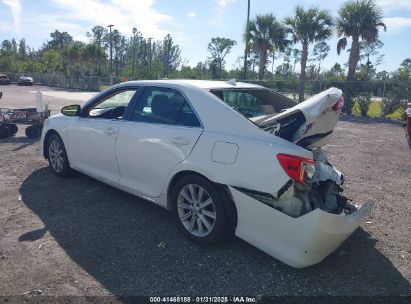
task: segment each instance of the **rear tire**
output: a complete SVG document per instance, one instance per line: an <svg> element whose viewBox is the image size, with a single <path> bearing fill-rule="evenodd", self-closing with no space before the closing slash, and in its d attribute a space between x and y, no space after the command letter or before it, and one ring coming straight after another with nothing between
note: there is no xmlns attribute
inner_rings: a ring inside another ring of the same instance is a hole
<svg viewBox="0 0 411 304"><path fill-rule="evenodd" d="M26 136L31 139L36 139L40 138L41 134L41 130L43 129L39 126L30 126L26 128L25 131Z"/></svg>
<svg viewBox="0 0 411 304"><path fill-rule="evenodd" d="M232 230L229 225L229 221L225 212L222 199L216 186L206 179L197 175L187 175L180 179L176 184L173 190L171 198L173 206L173 214L182 233L189 239L200 244L212 244L220 242L230 236Z"/></svg>
<svg viewBox="0 0 411 304"><path fill-rule="evenodd" d="M61 139L57 134L52 134L49 138L47 142L47 150L48 160L50 167L54 174L60 177L69 177L72 173L64 144Z"/></svg>

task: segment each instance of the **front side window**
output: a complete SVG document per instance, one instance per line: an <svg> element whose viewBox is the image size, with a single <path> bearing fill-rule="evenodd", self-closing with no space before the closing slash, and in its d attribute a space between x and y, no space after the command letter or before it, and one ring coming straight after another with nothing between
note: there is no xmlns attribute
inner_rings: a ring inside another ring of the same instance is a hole
<svg viewBox="0 0 411 304"><path fill-rule="evenodd" d="M142 94L132 115L132 120L135 121L161 124L178 125L195 127L199 127L200 124L194 112L182 94L176 90L167 88L151 87L147 87Z"/></svg>
<svg viewBox="0 0 411 304"><path fill-rule="evenodd" d="M87 116L93 118L106 118L115 119L115 118L122 119L125 110L135 94L138 89L127 89L125 90L117 91L103 98L88 111Z"/></svg>

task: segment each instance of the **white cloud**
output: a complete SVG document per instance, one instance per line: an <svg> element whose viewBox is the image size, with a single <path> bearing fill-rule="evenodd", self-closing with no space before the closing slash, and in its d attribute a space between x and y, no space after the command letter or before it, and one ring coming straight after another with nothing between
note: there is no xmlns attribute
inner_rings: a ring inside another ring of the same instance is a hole
<svg viewBox="0 0 411 304"><path fill-rule="evenodd" d="M196 13L194 12L188 12L187 15L189 17L195 17L196 15Z"/></svg>
<svg viewBox="0 0 411 304"><path fill-rule="evenodd" d="M230 4L235 3L235 0L219 0L218 2L218 6L224 8L222 7L226 7Z"/></svg>
<svg viewBox="0 0 411 304"><path fill-rule="evenodd" d="M56 15L42 14L37 14L29 13L25 18L25 25L27 25L28 30L31 35L42 35L44 39L47 39L48 34L55 31L53 30L65 31L72 35L76 40L85 41L86 37L86 31L83 26L77 23L64 20L61 16Z"/></svg>
<svg viewBox="0 0 411 304"><path fill-rule="evenodd" d="M377 0L377 5L381 7L383 10L384 11L390 11L399 10L397 11L404 10L411 10L411 0Z"/></svg>
<svg viewBox="0 0 411 304"><path fill-rule="evenodd" d="M161 27L163 23L172 21L172 17L168 15L160 13L154 8L155 0L139 0L136 6L136 1L130 0L114 0L104 3L100 0L52 0L61 9L62 13L61 19L64 19L66 23L80 21L86 22L89 24L105 26L109 24L114 24L115 28L124 34L131 33L131 29L135 27L146 36L158 39L163 38L168 32Z"/></svg>
<svg viewBox="0 0 411 304"><path fill-rule="evenodd" d="M12 15L14 28L15 32L19 33L21 29L21 13L22 9L21 2L20 0L2 0L3 3L10 8Z"/></svg>
<svg viewBox="0 0 411 304"><path fill-rule="evenodd" d="M229 7L228 6L235 3L235 0L218 0L217 3L217 4L214 9L215 13L219 15L223 15L225 10Z"/></svg>
<svg viewBox="0 0 411 304"><path fill-rule="evenodd" d="M216 3L213 9L213 18L208 20L208 23L213 26L218 27L224 27L226 26L224 22L224 14L226 10L230 5L234 4L236 0L215 0Z"/></svg>
<svg viewBox="0 0 411 304"><path fill-rule="evenodd" d="M404 28L411 27L411 18L403 17L386 17L388 18L384 18L383 21L385 23L387 27L387 33L396 33L404 29Z"/></svg>

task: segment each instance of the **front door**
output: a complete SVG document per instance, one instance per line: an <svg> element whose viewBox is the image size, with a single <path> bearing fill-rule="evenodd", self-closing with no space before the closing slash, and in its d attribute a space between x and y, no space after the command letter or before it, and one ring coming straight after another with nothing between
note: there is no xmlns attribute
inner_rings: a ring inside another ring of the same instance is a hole
<svg viewBox="0 0 411 304"><path fill-rule="evenodd" d="M137 88L123 88L114 90L114 91L103 96L85 109L81 117L79 117L71 123L68 129L69 149L68 153L71 166L85 173L110 183L118 183L120 178L115 149L116 140L118 132L124 120L123 115L134 95L136 94Z"/></svg>

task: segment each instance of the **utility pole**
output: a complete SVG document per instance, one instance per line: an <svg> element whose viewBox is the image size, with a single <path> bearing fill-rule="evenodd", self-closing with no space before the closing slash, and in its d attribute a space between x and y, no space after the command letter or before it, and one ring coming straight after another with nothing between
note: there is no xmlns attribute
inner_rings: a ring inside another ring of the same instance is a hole
<svg viewBox="0 0 411 304"><path fill-rule="evenodd" d="M132 70L132 80L135 80L135 76L136 58L136 41L137 35L138 33L136 28L133 28L132 32L133 34L133 48L132 46L133 52Z"/></svg>
<svg viewBox="0 0 411 304"><path fill-rule="evenodd" d="M244 60L244 80L248 79L247 78L247 64L248 46L248 41L247 37L249 24L250 12L250 0L248 0L248 9L247 14L246 33L245 51Z"/></svg>
<svg viewBox="0 0 411 304"><path fill-rule="evenodd" d="M112 63L112 27L115 25L111 24L107 26L110 30L109 31L110 47L110 84L113 85L113 81L112 76L113 76Z"/></svg>
<svg viewBox="0 0 411 304"><path fill-rule="evenodd" d="M151 78L151 72L152 56L151 41L154 38L150 37L148 38L149 42L149 78L151 81L152 76Z"/></svg>

